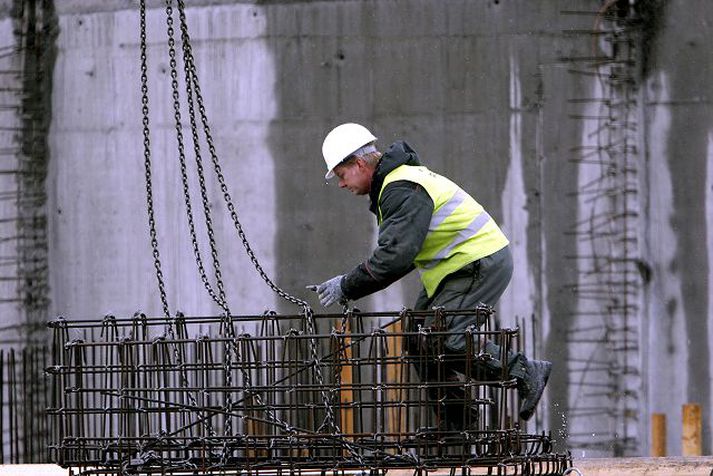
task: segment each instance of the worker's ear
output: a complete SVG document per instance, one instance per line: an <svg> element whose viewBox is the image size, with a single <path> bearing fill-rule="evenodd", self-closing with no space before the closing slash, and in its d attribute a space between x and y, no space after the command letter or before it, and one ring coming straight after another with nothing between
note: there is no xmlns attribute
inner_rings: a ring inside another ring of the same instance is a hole
<svg viewBox="0 0 713 476"><path fill-rule="evenodd" d="M368 165L367 161L362 157L357 157L356 163L357 163L360 170L365 170L369 168Z"/></svg>

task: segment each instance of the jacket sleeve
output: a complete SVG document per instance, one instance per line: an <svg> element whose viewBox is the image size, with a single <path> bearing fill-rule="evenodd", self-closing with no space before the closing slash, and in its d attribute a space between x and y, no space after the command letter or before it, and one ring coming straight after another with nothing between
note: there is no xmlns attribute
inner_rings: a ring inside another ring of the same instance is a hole
<svg viewBox="0 0 713 476"><path fill-rule="evenodd" d="M427 234L434 207L433 201L425 190L418 184L407 181L398 181L390 184L385 188L381 196L380 207L383 219L379 229L377 246L370 258L356 267L342 278L341 284L344 295L349 299L354 300L383 289L404 276L414 269L414 259L421 249Z"/></svg>

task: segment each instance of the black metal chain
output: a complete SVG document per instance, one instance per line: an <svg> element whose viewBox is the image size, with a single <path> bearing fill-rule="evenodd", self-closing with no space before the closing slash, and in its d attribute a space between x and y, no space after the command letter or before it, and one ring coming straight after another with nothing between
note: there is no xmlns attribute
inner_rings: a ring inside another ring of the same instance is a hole
<svg viewBox="0 0 713 476"><path fill-rule="evenodd" d="M187 97L189 105L189 114L196 158L199 180L203 202L206 227L212 253L218 293L214 291L207 276L203 262L196 232L186 161L178 80L178 73L174 33L174 24L172 0L166 0L167 29L168 39L169 62L176 133L180 169L190 237L193 251L200 277L209 296L222 308L224 313L229 315L230 311L227 305L214 236L206 190L195 117L191 87L190 81L186 80ZM185 40L183 42L185 51Z"/></svg>
<svg viewBox="0 0 713 476"><path fill-rule="evenodd" d="M213 164L224 194L228 193L227 186L221 171L219 160L215 151L199 84L193 55L187 21L185 14L185 3L181 0L177 1L180 22L184 64L186 75L186 84L193 137L194 142L198 143L197 125L195 121L194 95L201 117L201 123L210 151ZM255 394L254 398L265 410L270 420L291 431L291 426L277 417L276 412L263 402L260 394ZM199 180L203 180L201 189L204 200L204 212L208 218L210 215L210 209L207 200L207 195L204 191L204 180L202 172L202 163L197 154L197 164L200 164ZM263 277L268 279L269 284L273 284L262 270L250 248L253 262L259 269ZM237 213L228 194L227 198L229 203L228 207L233 209L233 219L237 221ZM249 388L251 385L251 379L250 374L244 371L243 378ZM229 337L234 337L234 332L230 323L224 323L228 327ZM242 233L243 243L249 250L250 246ZM212 236L212 228L208 222L206 227L211 231L208 235ZM214 262L218 263L217 251L214 255ZM237 226L242 230L239 221ZM215 268L219 270L219 263ZM298 302L303 303L302 301L294 299Z"/></svg>
<svg viewBox="0 0 713 476"><path fill-rule="evenodd" d="M147 76L147 49L146 26L146 5L145 0L140 0L140 38L142 113L144 157L148 216L150 239L160 298L165 317L170 320L170 313L162 270L156 228L153 200L151 169L151 157L149 115L148 81Z"/></svg>
<svg viewBox="0 0 713 476"><path fill-rule="evenodd" d="M309 307L308 303L286 292L277 286L269 277L260 264L248 241L242 226L239 220L237 212L228 189L216 151L209 125L192 53L192 49L185 19L185 0L178 0L177 4L181 20L182 35L184 35L184 44L186 67L190 74L190 79L192 83L203 129L214 169L224 201L234 225L249 258L262 279L274 292L287 301L304 308Z"/></svg>
<svg viewBox="0 0 713 476"><path fill-rule="evenodd" d="M206 232L208 237L219 300L224 303L223 308L226 314L231 315L227 304L219 258L218 249L216 243L207 190L202 157L194 104L191 77L186 59L190 56L190 46L184 12L180 9L179 13L181 24L181 33L185 75L186 79L186 91L195 157L197 173L206 227ZM195 233L193 233L194 249L197 248ZM202 270L202 278L207 284L207 278Z"/></svg>
<svg viewBox="0 0 713 476"><path fill-rule="evenodd" d="M177 4L180 18L186 76L186 80L192 87L200 115L203 130L210 154L215 173L228 210L236 230L251 261L263 280L274 292L287 301L302 307L308 335L315 335L316 331L312 309L307 302L289 294L277 286L269 277L260 264L248 241L239 219L225 180L217 153L214 145L195 65L185 13L185 5L184 0L177 0ZM325 419L320 428L328 426L336 433L340 432L334 414L330 396L323 388L324 381L319 356L315 339L309 339L310 351L313 361L313 368L317 382L322 387L321 396L325 412ZM351 446L344 442L355 458L361 460L360 456ZM281 422L274 412L269 412L265 406L267 412L271 414L270 419L276 422ZM256 401L263 405L260 396L256 394ZM250 377L247 373L243 377L250 383ZM191 98L188 104L190 108L193 102ZM194 131L194 140L197 135Z"/></svg>
<svg viewBox="0 0 713 476"><path fill-rule="evenodd" d="M192 83L193 90L200 115L202 126L216 176L227 208L239 237L248 256L257 271L265 283L277 294L284 299L301 307L307 326L307 332L311 335L315 335L315 328L313 316L313 311L307 302L289 294L277 286L269 277L260 264L248 241L245 233L238 217L236 209L228 189L216 151L207 117L193 56L189 33L185 16L185 4L183 0L178 0L177 3L181 22L182 36L184 52L184 61L187 73L187 82ZM315 375L319 384L323 383L323 379L315 340L310 338L310 348L314 362ZM329 396L323 392L326 419L330 425L334 427L334 418L333 411L329 402Z"/></svg>
<svg viewBox="0 0 713 476"><path fill-rule="evenodd" d="M284 291L271 280L260 264L247 239L225 180L213 141L195 66L185 13L184 0L177 0L180 23L188 107L201 197L215 276L217 292L212 287L206 273L195 229L187 171L180 105L172 0L166 0L167 25L172 92L182 180L192 246L201 280L210 297L224 310L225 321L220 332L234 339L235 335L226 298L212 222L203 166L195 110L196 105L213 166L224 201L235 228L246 252L256 270L268 287L282 298L302 308L308 335L316 335L313 311L307 302ZM170 316L160 259L153 207L148 116L148 88L146 76L146 41L145 0L141 0L142 100L144 119L144 152L146 167L147 199L151 240L160 293L165 315L170 322ZM321 394L325 410L325 418L321 428L327 426L332 428L335 434L340 433L328 393L323 389ZM254 394L257 403L264 408L269 420L289 431L294 431L291 426L279 418L274 409L265 404L259 394ZM309 339L315 376L319 384L323 388L323 376L315 339ZM232 387L232 359L236 346L234 340L232 345L226 343L226 388ZM361 457L352 445L344 441L344 445L357 460L361 462ZM243 379L247 387L251 387L250 373L241 368ZM226 423L226 435L230 432L232 425L230 419ZM226 445L221 459L225 462L227 450ZM226 401L227 408L232 407L232 401ZM209 425L210 435L214 434Z"/></svg>
<svg viewBox="0 0 713 476"><path fill-rule="evenodd" d="M193 250L200 276L208 293L223 309L223 319L221 325L221 335L234 338L235 334L225 294L214 235L203 171L198 130L193 104L192 83L188 73L189 65L186 61L186 31L184 19L180 12L182 42L183 46L186 90L186 94L189 107L189 117L199 180L207 232L209 239L218 290L218 295L214 292L205 272L194 224L191 202L192 201L188 179L184 143L182 129L180 96L178 84L178 71L176 59L175 36L172 0L166 0L166 8L169 60L175 123L184 196ZM233 370L234 351L228 340L224 342L224 381L226 390L233 387ZM225 438L221 455L221 464L226 465L229 451L228 445L229 439ZM225 419L224 436L232 436L233 426L232 417ZM224 393L225 403L223 408L228 409L233 406L232 391L228 390Z"/></svg>
<svg viewBox="0 0 713 476"><path fill-rule="evenodd" d="M182 384L188 387L188 379L182 357L175 342L175 333L168 302L162 270L153 204L151 156L148 97L147 56L146 0L140 0L140 45L141 69L142 117L144 145L145 173L148 215L150 238L159 290L160 297L166 322L166 333L172 343L174 353L180 372ZM211 436L215 434L210 422L204 420L204 425ZM192 404L196 406L196 400L189 391L188 396Z"/></svg>

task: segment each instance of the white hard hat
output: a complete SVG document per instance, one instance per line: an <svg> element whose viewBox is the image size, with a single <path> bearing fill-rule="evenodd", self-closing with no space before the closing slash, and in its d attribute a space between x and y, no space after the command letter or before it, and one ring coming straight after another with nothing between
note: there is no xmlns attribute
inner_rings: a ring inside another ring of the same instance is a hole
<svg viewBox="0 0 713 476"><path fill-rule="evenodd" d="M367 129L361 125L353 123L345 123L336 127L328 133L323 142L322 151L327 168L326 179L331 179L334 175L333 169L345 159L362 147L378 139Z"/></svg>

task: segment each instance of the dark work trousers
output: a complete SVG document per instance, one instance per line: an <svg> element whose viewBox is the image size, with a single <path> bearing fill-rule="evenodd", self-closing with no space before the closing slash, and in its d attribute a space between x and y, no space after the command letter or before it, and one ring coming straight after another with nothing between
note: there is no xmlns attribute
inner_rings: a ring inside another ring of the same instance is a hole
<svg viewBox="0 0 713 476"><path fill-rule="evenodd" d="M475 309L480 303L494 306L509 284L513 270L512 256L509 246L491 255L469 264L445 277L430 299L423 289L415 304L415 310L429 310L440 306L448 310L467 309ZM463 368L465 364L462 358L446 359L442 361L432 358L439 352L431 348L425 348L424 344L417 339L409 339L409 353L420 356L415 367L422 382L432 381L449 382L458 380L458 373L467 373L469 369ZM450 430L460 430L467 429L469 417L463 403L465 396L462 387L434 388L429 389L429 398L433 401L445 427ZM463 355L466 349L467 328L471 326L480 327L483 322L477 322L477 315L461 316L456 315L447 317L444 330L451 332L440 346L445 355ZM500 380L502 369L499 346L488 340L483 350L494 358L484 361L474 361L474 369L470 369L472 374L485 374L486 378ZM524 367L526 360L522 354L510 353L507 360L509 378L520 378L524 376ZM430 328L434 323L431 317L420 323L412 322L409 331L416 332L419 324ZM474 342L473 349L481 348L480 343Z"/></svg>

